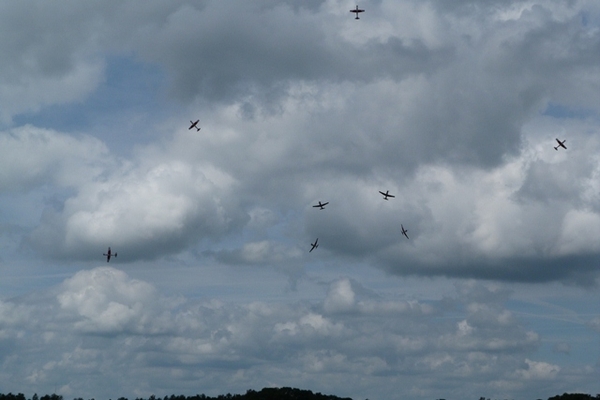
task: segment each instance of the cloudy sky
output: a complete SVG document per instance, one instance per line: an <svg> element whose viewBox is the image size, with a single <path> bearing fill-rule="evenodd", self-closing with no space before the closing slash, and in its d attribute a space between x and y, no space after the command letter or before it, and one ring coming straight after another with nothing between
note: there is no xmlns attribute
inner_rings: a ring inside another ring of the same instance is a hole
<svg viewBox="0 0 600 400"><path fill-rule="evenodd" d="M345 0L304 0L36 1L0 2L0 392L58 393L64 396L102 399L156 395L240 393L269 386L289 386L359 399L537 399L567 392L600 393L600 3L596 0L363 0L360 21L349 12L357 3ZM108 263L102 255L110 245L119 255ZM554 150L555 138L566 139L567 150ZM388 190L397 197L385 202L379 192ZM324 211L311 207L318 201L330 202ZM198 118L201 131L187 129ZM408 229L409 240L401 236L401 224ZM321 246L308 253L316 237Z"/></svg>

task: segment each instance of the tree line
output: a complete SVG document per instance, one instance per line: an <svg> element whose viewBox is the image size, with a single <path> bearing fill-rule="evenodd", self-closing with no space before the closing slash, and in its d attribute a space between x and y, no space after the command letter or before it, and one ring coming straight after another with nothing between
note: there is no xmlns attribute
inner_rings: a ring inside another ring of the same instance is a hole
<svg viewBox="0 0 600 400"><path fill-rule="evenodd" d="M176 395L164 396L163 398L152 395L148 398L135 398L135 400L353 400L350 398L343 398L331 395L326 395L319 393L314 393L309 390L305 390L286 387L282 388L265 388L259 391L249 390L244 394L231 394L219 395L215 397L208 396L204 394L197 394L192 396ZM63 400L63 396L55 394L49 395L39 397L36 393L29 399L22 393L14 394L11 393L5 394L0 393L0 400ZM116 400L130 400L125 397L120 397ZM72 400L85 400L81 397L77 397Z"/></svg>
<svg viewBox="0 0 600 400"><path fill-rule="evenodd" d="M319 393L314 393L309 390L303 390L295 388L284 387L282 388L265 388L259 391L249 390L244 394L231 394L219 395L215 397L207 396L204 394L198 394L191 396L177 395L164 396L163 398L152 395L148 398L135 398L135 400L353 400L350 398L343 398L332 395L326 395ZM11 393L6 394L0 393L0 400L64 400L63 396L55 394L39 396L35 394L29 399L22 393L15 394ZM600 394L593 396L589 394L577 393L564 393L564 394L551 397L547 400L600 400ZM116 400L130 400L124 397L120 397ZM72 400L85 400L79 397ZM483 397L478 400L491 400Z"/></svg>

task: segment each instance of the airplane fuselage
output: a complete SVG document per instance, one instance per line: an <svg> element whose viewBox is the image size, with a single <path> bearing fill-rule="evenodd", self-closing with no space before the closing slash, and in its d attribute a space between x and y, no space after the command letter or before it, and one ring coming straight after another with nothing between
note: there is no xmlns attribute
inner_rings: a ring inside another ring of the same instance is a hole
<svg viewBox="0 0 600 400"><path fill-rule="evenodd" d="M384 196L384 200L390 200L387 198L393 198L396 196L389 194L389 190L385 192L385 193L381 191L379 191L380 194Z"/></svg>
<svg viewBox="0 0 600 400"><path fill-rule="evenodd" d="M107 257L107 262L109 262L112 256L111 248L109 246L107 253L102 254ZM117 253L114 253L114 257L117 257Z"/></svg>
<svg viewBox="0 0 600 400"><path fill-rule="evenodd" d="M566 139L562 141L560 141L557 137L556 140L558 144L558 145L553 148L558 151L558 148L561 147L565 149L567 149L567 148L564 144L566 141Z"/></svg>
<svg viewBox="0 0 600 400"><path fill-rule="evenodd" d="M328 203L330 202L321 203L320 200L318 204L313 206L315 208L319 208L320 210L324 210L326 205L330 204Z"/></svg>
<svg viewBox="0 0 600 400"><path fill-rule="evenodd" d="M408 230L406 229L401 225L402 234L408 239L409 239L408 235L407 234Z"/></svg>
<svg viewBox="0 0 600 400"><path fill-rule="evenodd" d="M355 19L360 19L358 15L360 13L364 12L364 10L358 8L358 6L356 6L356 8L352 10L349 11L355 13L356 16Z"/></svg>
<svg viewBox="0 0 600 400"><path fill-rule="evenodd" d="M198 120L194 122L192 121L189 122L191 123L190 127L187 129L191 130L192 128L196 128L197 131L200 131L201 128L198 128L197 125L199 122L199 120Z"/></svg>

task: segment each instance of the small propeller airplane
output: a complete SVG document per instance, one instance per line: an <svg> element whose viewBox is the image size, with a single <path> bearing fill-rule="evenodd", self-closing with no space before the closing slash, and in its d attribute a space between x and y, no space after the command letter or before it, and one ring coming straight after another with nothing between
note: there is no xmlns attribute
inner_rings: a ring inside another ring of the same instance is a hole
<svg viewBox="0 0 600 400"><path fill-rule="evenodd" d="M321 203L321 201L319 201L317 205L313 205L314 209L315 208L319 207L321 209L319 210L323 210L325 207L325 206L329 204L329 202Z"/></svg>
<svg viewBox="0 0 600 400"><path fill-rule="evenodd" d="M402 233L408 240L409 238L407 234L408 230L404 228L402 224L401 225Z"/></svg>
<svg viewBox="0 0 600 400"><path fill-rule="evenodd" d="M318 237L315 241L315 243L311 243L311 247L312 246L310 250L309 249L309 253L313 251L314 249L318 248L319 244L318 246Z"/></svg>
<svg viewBox="0 0 600 400"><path fill-rule="evenodd" d="M384 200L388 200L388 198L393 198L396 196L389 194L389 190L388 189L385 193L381 191L378 192L384 196Z"/></svg>
<svg viewBox="0 0 600 400"><path fill-rule="evenodd" d="M109 246L108 249L107 253L102 254L107 257L107 262L109 262L112 255L111 250L111 249ZM115 257L117 257L117 253L115 251L114 256Z"/></svg>
<svg viewBox="0 0 600 400"><path fill-rule="evenodd" d="M191 125L188 129L189 130L193 129L191 128L196 128L197 131L199 131L202 129L197 126L197 125L199 122L199 120L194 121L196 122L190 121Z"/></svg>
<svg viewBox="0 0 600 400"><path fill-rule="evenodd" d="M558 145L553 148L558 151L558 148L561 147L565 149L567 149L567 148L564 144L566 141L566 139L562 141L560 141L557 137L556 140L558 144Z"/></svg>
<svg viewBox="0 0 600 400"><path fill-rule="evenodd" d="M355 9L349 11L355 13L356 15L355 19L360 19L358 15L360 13L364 12L365 10L360 9L359 10L358 5L357 5Z"/></svg>

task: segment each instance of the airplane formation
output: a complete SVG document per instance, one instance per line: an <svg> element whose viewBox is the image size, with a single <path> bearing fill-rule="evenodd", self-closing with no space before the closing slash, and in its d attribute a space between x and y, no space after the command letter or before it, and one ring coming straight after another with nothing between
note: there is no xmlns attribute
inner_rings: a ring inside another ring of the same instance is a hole
<svg viewBox="0 0 600 400"><path fill-rule="evenodd" d="M319 208L320 210L324 210L325 206L329 204L329 202L322 203L321 201L318 201L318 204L311 206L314 208ZM386 192L379 191L380 194L384 196L384 200L388 200L388 198L395 198L395 196L391 194L389 194L389 190L386 190ZM315 243L311 243L311 248L309 251L309 253L318 248L318 237L315 241ZM404 227L401 223L401 232L408 240L409 238L407 234L408 230L404 228Z"/></svg>
<svg viewBox="0 0 600 400"><path fill-rule="evenodd" d="M558 151L559 148L567 149L566 144L565 146L566 139L562 140L562 141L556 138L557 146L553 146L554 149ZM384 200L389 200L389 198L395 198L395 196L389 193L389 190L384 191L386 192L380 191L379 192L383 197ZM317 205L313 205L313 207L323 210L329 202L322 203L320 200ZM409 239L408 233L407 235L408 230L401 224L401 234L407 238L405 239ZM313 245L312 243L309 252L311 252L318 247L318 238Z"/></svg>
<svg viewBox="0 0 600 400"><path fill-rule="evenodd" d="M556 138L557 146L552 146L557 152L559 148L567 149L566 144L565 146L566 139L562 140L562 141ZM348 10L352 13L355 13L355 18L356 20L360 19L358 14L366 11L360 8L356 5L355 9ZM387 201L391 198L395 198L395 196L389 193L389 189L385 192L381 191L378 192L383 196L383 199ZM199 119L195 121L190 121L190 125L188 130L195 128L198 132L202 129L198 127ZM322 203L321 201L318 201L318 204L312 206L313 208L317 208L320 210L324 210L329 203L329 202ZM311 247L309 253L319 247L318 238L317 238L314 243L311 243ZM401 234L407 238L405 239L409 239L407 231L401 223ZM110 246L107 253L102 254L107 258L107 262L109 262L112 255ZM115 252L113 257L117 257L117 253Z"/></svg>

